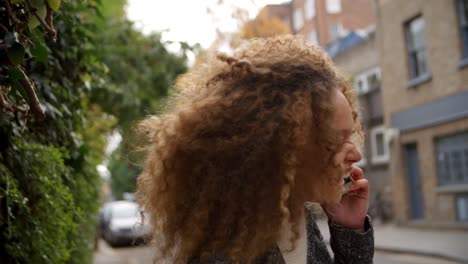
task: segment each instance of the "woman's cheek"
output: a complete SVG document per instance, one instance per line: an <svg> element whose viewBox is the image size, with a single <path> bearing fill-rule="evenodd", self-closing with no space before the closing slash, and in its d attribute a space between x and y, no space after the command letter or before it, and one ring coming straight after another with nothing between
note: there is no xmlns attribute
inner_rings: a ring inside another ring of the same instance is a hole
<svg viewBox="0 0 468 264"><path fill-rule="evenodd" d="M334 160L333 158L334 164L332 164L336 167L340 166L343 163L345 155L347 154L342 151L340 152L336 154L335 153Z"/></svg>

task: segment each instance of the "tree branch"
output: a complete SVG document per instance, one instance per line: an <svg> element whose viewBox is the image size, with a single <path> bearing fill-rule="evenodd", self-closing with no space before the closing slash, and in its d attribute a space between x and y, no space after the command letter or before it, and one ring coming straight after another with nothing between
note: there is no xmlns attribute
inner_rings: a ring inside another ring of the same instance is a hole
<svg viewBox="0 0 468 264"><path fill-rule="evenodd" d="M19 82L25 90L29 100L29 105L34 117L40 121L44 120L46 116L44 112L40 106L40 104L34 89L34 86L32 82L20 67L16 68L20 71L24 78L18 80Z"/></svg>
<svg viewBox="0 0 468 264"><path fill-rule="evenodd" d="M32 5L30 0L26 0L26 2L28 6L31 13L37 18L40 23L48 33L51 39L52 39L55 43L57 34L56 32L52 25L47 23L38 15L36 11L37 9L34 7ZM48 5L48 4L45 3L47 8L47 12L46 19L52 21L52 20L53 19L48 17L51 16L50 12L52 11Z"/></svg>
<svg viewBox="0 0 468 264"><path fill-rule="evenodd" d="M10 108L7 102L4 100L3 95L3 91L0 91L0 108L8 111L9 109L10 111Z"/></svg>
<svg viewBox="0 0 468 264"><path fill-rule="evenodd" d="M4 26L5 25L0 24L0 27L6 32L10 31Z"/></svg>
<svg viewBox="0 0 468 264"><path fill-rule="evenodd" d="M17 24L21 24L21 21L17 19L15 15L13 13L11 9L11 7L9 1L10 0L4 0L6 6L7 12L9 15L9 16L13 21L13 22Z"/></svg>
<svg viewBox="0 0 468 264"><path fill-rule="evenodd" d="M48 3L46 3L47 12L46 17L46 21L49 26L51 29L53 33L51 36L52 40L55 42L57 37L57 33L55 29L54 30L53 21L53 11L51 7L50 7Z"/></svg>

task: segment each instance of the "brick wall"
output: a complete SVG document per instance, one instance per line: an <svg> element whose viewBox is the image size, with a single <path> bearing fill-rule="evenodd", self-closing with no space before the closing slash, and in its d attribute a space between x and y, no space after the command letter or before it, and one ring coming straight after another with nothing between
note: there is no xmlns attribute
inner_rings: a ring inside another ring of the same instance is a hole
<svg viewBox="0 0 468 264"><path fill-rule="evenodd" d="M391 117L392 113L411 108L453 95L468 89L468 67L462 68L458 67L461 57L459 28L454 1L426 0L377 0L376 16L377 20L377 41L381 59L382 81L382 90L384 102L384 119L387 127L391 127ZM447 135L468 130L468 118L405 132L392 141L390 169L394 193L393 200L396 210L396 219L401 223L410 223L410 206L407 169L405 158L405 144L416 143L419 160L419 165L423 196L425 216L423 225L443 227L450 226L466 228L466 225L456 223L454 192L442 192L438 190L437 179L435 148L435 138L440 136ZM428 81L412 87L407 87L410 80L404 26L406 22L421 14L425 22L425 37L427 52L428 69L431 77Z"/></svg>
<svg viewBox="0 0 468 264"><path fill-rule="evenodd" d="M378 36L382 65L382 76L384 105L386 125L389 125L391 113L429 102L468 89L468 68L460 69L457 66L461 57L461 52L459 46L460 37L458 31L458 24L453 1L427 0L396 0L394 1L382 1L380 8L380 18L378 22ZM429 71L431 75L432 80L412 88L405 88L409 78L409 74L406 43L404 35L404 22L422 13L425 23L425 28Z"/></svg>
<svg viewBox="0 0 468 264"><path fill-rule="evenodd" d="M324 45L329 44L332 40L329 34L329 26L333 24L342 24L344 29L348 31L353 31L367 28L375 23L373 0L341 0L341 12L336 14L329 14L326 9L326 0L315 0L316 7L316 13L315 17L307 21L304 21L304 27L297 32L298 33L306 35L316 27L320 45ZM296 8L301 8L303 13L303 17L305 20L305 4L306 0L292 0L292 15Z"/></svg>

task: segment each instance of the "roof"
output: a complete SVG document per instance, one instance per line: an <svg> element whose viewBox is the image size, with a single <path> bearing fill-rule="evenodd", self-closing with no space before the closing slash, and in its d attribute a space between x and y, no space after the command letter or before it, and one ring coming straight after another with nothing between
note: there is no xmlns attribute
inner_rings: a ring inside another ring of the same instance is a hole
<svg viewBox="0 0 468 264"><path fill-rule="evenodd" d="M331 58L334 58L339 55L343 53L349 49L362 43L366 41L366 38L353 31L350 32L350 33L336 41L326 46L325 49Z"/></svg>

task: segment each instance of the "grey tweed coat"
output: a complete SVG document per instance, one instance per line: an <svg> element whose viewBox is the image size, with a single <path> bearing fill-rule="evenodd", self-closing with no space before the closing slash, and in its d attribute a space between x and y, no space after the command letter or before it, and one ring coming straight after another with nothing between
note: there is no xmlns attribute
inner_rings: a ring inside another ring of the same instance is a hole
<svg viewBox="0 0 468 264"><path fill-rule="evenodd" d="M305 206L307 241L307 260L306 264L366 264L373 263L374 247L374 234L372 225L369 216L366 217L365 226L365 232L361 233L351 230L339 227L328 221L331 238L330 244L334 254L334 258L332 258L326 247L324 240L316 223L316 217L312 212L311 207ZM285 261L277 245L264 255L257 258L254 264L285 264ZM231 260L218 256L204 259L192 259L188 264L232 264Z"/></svg>

